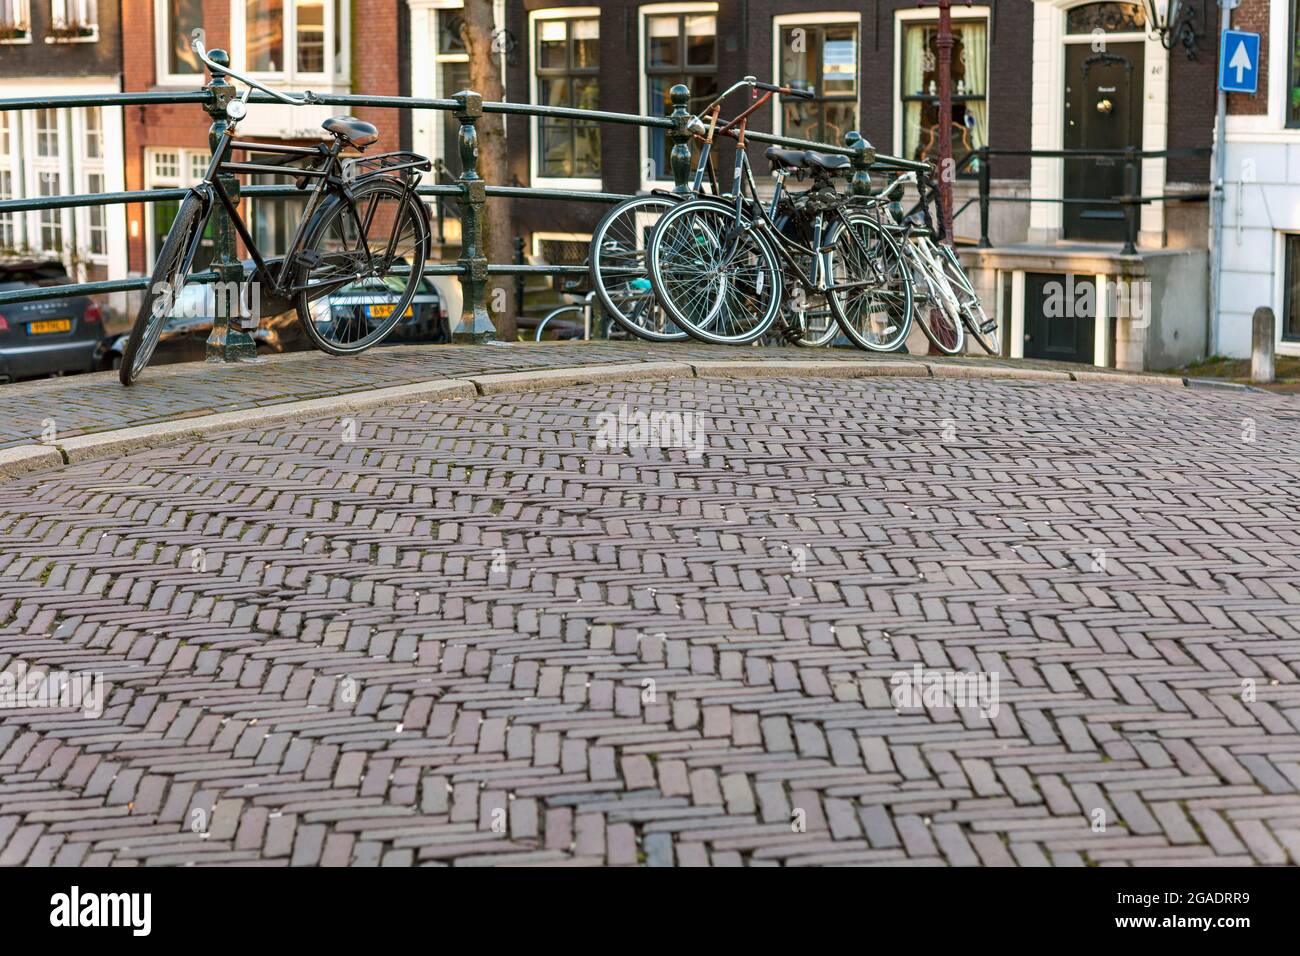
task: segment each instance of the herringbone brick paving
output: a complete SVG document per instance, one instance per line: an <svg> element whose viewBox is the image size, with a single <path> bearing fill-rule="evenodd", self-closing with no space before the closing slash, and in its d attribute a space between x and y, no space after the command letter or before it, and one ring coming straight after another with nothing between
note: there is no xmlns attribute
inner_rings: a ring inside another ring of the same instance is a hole
<svg viewBox="0 0 1300 956"><path fill-rule="evenodd" d="M908 379L722 381L683 379L384 408L347 421L323 420L170 446L9 482L0 493L0 662L104 673L108 688L102 717L51 709L0 712L0 864L881 864L989 865L1276 864L1300 862L1300 435L1290 399L1115 385ZM997 676L1000 706L986 718L968 706L893 707L890 678L914 667ZM596 447L599 416L622 408L698 414L705 448Z"/></svg>
<svg viewBox="0 0 1300 956"><path fill-rule="evenodd" d="M8 412L0 421L0 448L45 441L51 424L60 438L169 420L452 377L588 365L673 361L877 361L921 361L900 354L870 355L854 349L802 349L791 347L739 348L688 343L594 342L537 345L451 346L400 346L377 348L357 357L337 358L314 352L271 356L263 365L189 363L151 368L135 387L124 389L114 371L5 385ZM944 361L1061 369L1085 368L1067 363L970 357L944 358Z"/></svg>

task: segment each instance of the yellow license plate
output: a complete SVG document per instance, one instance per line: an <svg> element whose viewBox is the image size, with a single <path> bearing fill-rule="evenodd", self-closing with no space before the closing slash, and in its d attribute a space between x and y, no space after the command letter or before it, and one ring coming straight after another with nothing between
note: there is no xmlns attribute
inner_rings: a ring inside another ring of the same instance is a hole
<svg viewBox="0 0 1300 956"><path fill-rule="evenodd" d="M60 319L44 320L32 322L29 327L29 334L44 334L70 331L71 325L70 319Z"/></svg>
<svg viewBox="0 0 1300 956"><path fill-rule="evenodd" d="M392 304L382 304L380 305L373 305L368 307L368 313L371 318L386 318L390 316L394 308ZM403 318L409 318L413 316L413 307L409 305L403 314Z"/></svg>

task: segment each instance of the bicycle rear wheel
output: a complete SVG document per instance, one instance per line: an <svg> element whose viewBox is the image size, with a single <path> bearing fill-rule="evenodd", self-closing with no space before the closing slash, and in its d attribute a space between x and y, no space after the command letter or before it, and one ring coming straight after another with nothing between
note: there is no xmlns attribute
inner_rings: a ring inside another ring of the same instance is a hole
<svg viewBox="0 0 1300 956"><path fill-rule="evenodd" d="M713 344L745 344L760 338L775 321L782 304L781 267L767 240L754 229L751 223L738 217L734 209L714 201L696 200L685 202L663 215L651 238L649 253L650 279L659 301L679 327L698 340Z"/></svg>
<svg viewBox="0 0 1300 956"><path fill-rule="evenodd" d="M594 230L589 255L589 270L592 284L607 314L633 335L651 341L678 341L687 339L687 333L676 326L657 301L649 277L646 259L650 235L662 215L680 203L661 196L643 196L624 201L609 211Z"/></svg>
<svg viewBox="0 0 1300 956"><path fill-rule="evenodd" d="M830 283L827 298L841 329L854 345L865 350L885 352L896 350L905 342L913 319L913 287L896 240L874 219L864 213L850 213L835 228L827 243L829 248L824 261Z"/></svg>
<svg viewBox="0 0 1300 956"><path fill-rule="evenodd" d="M576 305L558 307L546 315L538 324L535 336L536 342L582 339L581 331L584 326L584 307Z"/></svg>
<svg viewBox="0 0 1300 956"><path fill-rule="evenodd" d="M391 177L383 176L362 182L352 190L356 216L344 201L328 205L308 227L297 271L297 314L307 336L321 350L334 355L357 354L381 341L403 320L415 318L412 300L421 288L421 277L428 252L429 232L426 215L419 199Z"/></svg>
<svg viewBox="0 0 1300 956"><path fill-rule="evenodd" d="M959 300L962 320L973 337L988 354L1001 355L997 319L988 317L979 298L951 248L945 246L942 252L942 259L948 280Z"/></svg>
<svg viewBox="0 0 1300 956"><path fill-rule="evenodd" d="M147 366L171 314L179 299L188 266L186 259L198 231L202 229L206 219L203 200L192 193L184 199L172 224L155 265L139 311L126 345L119 371L119 379L124 386L133 385Z"/></svg>

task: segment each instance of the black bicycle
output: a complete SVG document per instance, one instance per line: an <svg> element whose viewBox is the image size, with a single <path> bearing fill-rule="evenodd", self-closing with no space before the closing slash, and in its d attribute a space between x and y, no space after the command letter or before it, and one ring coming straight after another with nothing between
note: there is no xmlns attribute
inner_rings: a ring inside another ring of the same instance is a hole
<svg viewBox="0 0 1300 956"><path fill-rule="evenodd" d="M198 30L190 46L215 77L224 74L247 85L241 97L226 104L229 121L202 181L191 188L169 229L124 352L119 378L125 386L133 384L147 365L189 278L209 219L218 203L224 208L255 265L236 291L241 316L272 315L295 309L307 336L319 349L334 355L354 355L380 342L411 312L431 243L428 214L416 191L420 173L432 168L429 159L408 151L344 158L344 149L362 151L379 139L374 125L351 117L332 117L321 124L334 140L306 148L235 140L235 124L246 115L249 96L254 88L292 105L320 102L311 92L293 95L271 89L208 59ZM288 174L302 191L315 182L298 226L283 257L265 259L218 175L223 174ZM247 162L230 162L232 150L249 153Z"/></svg>

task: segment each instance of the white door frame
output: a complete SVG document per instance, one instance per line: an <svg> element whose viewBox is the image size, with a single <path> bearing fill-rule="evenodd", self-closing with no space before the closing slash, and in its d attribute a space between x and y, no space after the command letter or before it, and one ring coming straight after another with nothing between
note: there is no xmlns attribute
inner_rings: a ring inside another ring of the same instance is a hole
<svg viewBox="0 0 1300 956"><path fill-rule="evenodd" d="M1065 44L1093 42L1091 35L1066 36L1066 12L1095 0L1034 0L1031 148L1057 151L1063 148L1064 126ZM1155 35L1141 32L1106 34L1108 42L1144 42L1142 150L1155 151L1167 148L1168 53ZM1064 160L1036 158L1031 160L1031 199L1063 199ZM1059 203L1037 202L1031 204L1029 236L1030 242L1053 242L1063 237L1063 207ZM1150 203L1141 207L1139 246L1153 248L1164 246L1164 203ZM1165 158L1142 159L1141 182L1143 196L1161 195L1165 191L1166 163Z"/></svg>

